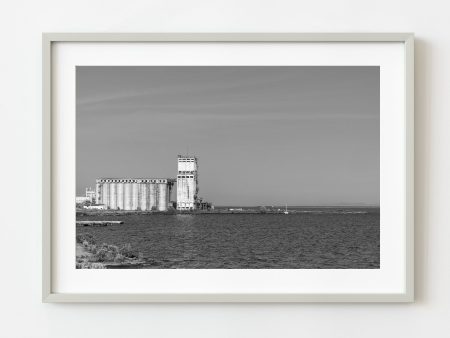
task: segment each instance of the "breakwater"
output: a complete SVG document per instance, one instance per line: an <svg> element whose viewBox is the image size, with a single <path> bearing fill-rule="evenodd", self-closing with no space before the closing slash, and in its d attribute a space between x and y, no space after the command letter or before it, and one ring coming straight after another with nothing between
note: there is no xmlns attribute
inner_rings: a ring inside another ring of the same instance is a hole
<svg viewBox="0 0 450 338"><path fill-rule="evenodd" d="M118 224L122 224L125 222L121 221L77 221L76 224L78 226L105 226Z"/></svg>
<svg viewBox="0 0 450 338"><path fill-rule="evenodd" d="M255 208L248 208L250 209L234 210L226 209L204 210L188 210L184 211L176 210L169 210L165 212L155 211L143 211L137 210L133 211L125 210L93 210L77 209L76 214L77 216L99 216L103 215L108 216L142 215L175 215L179 214L194 215L228 215L232 214L251 215L266 214L271 215L284 214L284 210L262 210ZM338 209L334 208L297 208L295 209L289 210L289 214L305 214L309 213L314 214L364 214L368 213L367 208Z"/></svg>

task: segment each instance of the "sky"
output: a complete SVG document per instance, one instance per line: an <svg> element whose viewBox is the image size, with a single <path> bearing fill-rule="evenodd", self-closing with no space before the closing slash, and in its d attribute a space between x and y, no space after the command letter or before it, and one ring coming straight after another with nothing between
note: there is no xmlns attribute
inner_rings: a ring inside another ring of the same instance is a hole
<svg viewBox="0 0 450 338"><path fill-rule="evenodd" d="M215 205L253 206L268 205L379 205L380 188L380 75L378 66L323 66L206 67L90 66L78 66L76 72L76 175L77 195L82 196L86 187L95 187L95 178L116 177L175 178L177 173L177 154L196 155L199 160L199 195Z"/></svg>

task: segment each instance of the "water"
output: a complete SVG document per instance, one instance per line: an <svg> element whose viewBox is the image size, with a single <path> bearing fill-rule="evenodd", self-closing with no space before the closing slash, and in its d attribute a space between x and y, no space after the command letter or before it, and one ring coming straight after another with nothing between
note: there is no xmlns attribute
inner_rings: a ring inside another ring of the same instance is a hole
<svg viewBox="0 0 450 338"><path fill-rule="evenodd" d="M76 220L122 220L125 224L102 227L77 227L77 233L87 232L93 234L97 241L120 246L127 243L144 255L145 263L142 268L198 268L279 269L376 269L380 267L380 247L379 208L342 209L330 208L298 208L289 214L222 214L172 215L156 214L152 215L92 216L78 216Z"/></svg>

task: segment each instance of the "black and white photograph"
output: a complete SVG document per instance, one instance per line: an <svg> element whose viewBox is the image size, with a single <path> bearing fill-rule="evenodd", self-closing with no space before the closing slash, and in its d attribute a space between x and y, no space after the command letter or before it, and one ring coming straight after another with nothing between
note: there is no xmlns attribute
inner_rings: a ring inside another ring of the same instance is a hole
<svg viewBox="0 0 450 338"><path fill-rule="evenodd" d="M380 269L380 66L76 66L76 269Z"/></svg>

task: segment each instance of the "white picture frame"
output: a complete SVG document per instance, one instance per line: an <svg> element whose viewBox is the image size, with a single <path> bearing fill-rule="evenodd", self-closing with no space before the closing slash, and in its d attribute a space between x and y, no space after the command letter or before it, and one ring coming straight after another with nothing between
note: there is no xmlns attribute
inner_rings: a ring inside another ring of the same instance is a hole
<svg viewBox="0 0 450 338"><path fill-rule="evenodd" d="M410 33L252 33L195 33L191 34L129 33L44 33L43 38L43 186L42 204L43 208L42 231L42 302L412 302L414 298L414 36ZM54 290L53 285L54 237L52 231L54 227L52 213L55 203L53 191L55 184L52 174L52 167L56 160L52 141L54 132L52 101L52 69L53 65L52 51L54 44L60 42L90 42L94 43L109 42L185 42L200 42L204 43L221 42L237 43L244 42L253 42L301 43L305 42L336 43L340 42L365 43L394 42L404 44L404 108L404 125L405 145L404 154L398 154L404 156L404 191L402 191L405 207L404 212L405 226L403 239L405 244L404 275L405 284L402 292L390 293L282 293L186 293L182 292L160 293L84 293L61 293Z"/></svg>

